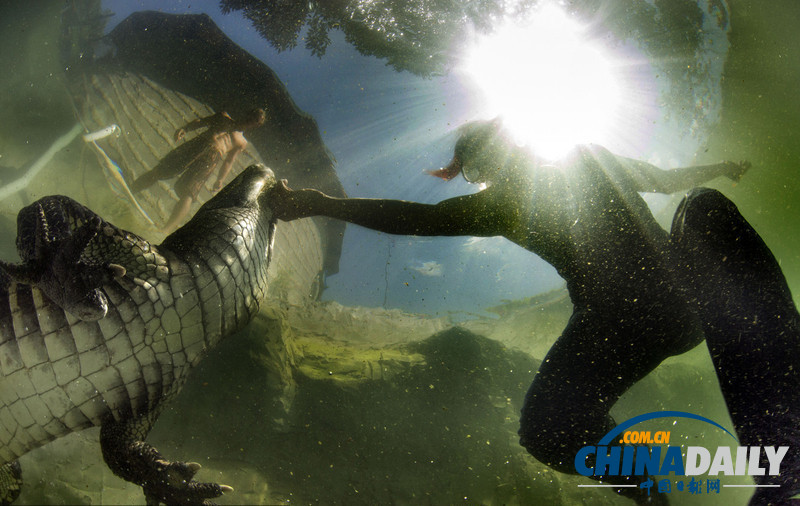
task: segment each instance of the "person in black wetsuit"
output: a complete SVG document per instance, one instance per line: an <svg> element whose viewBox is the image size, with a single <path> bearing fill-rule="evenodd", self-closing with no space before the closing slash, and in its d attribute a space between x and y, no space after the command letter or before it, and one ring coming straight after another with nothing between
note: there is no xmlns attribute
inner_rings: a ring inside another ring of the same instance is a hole
<svg viewBox="0 0 800 506"><path fill-rule="evenodd" d="M669 234L658 225L639 192L672 193L724 175L737 182L750 164L729 162L666 171L640 161L617 156L597 145L579 146L555 165L545 165L530 152L510 142L497 121L468 123L456 143L451 163L433 174L448 180L462 172L469 181L489 184L486 189L431 205L397 200L329 197L315 190L290 190L285 181L276 190L272 202L278 218L284 221L321 214L391 234L435 236L502 236L549 261L565 280L575 309L565 330L547 354L530 387L521 415L520 442L537 459L559 471L575 474L574 459L579 448L595 443L615 425L608 412L621 395L668 357L688 351L703 340L703 329L692 304L683 296L670 263ZM620 488L620 492L642 502L648 500L638 488Z"/></svg>

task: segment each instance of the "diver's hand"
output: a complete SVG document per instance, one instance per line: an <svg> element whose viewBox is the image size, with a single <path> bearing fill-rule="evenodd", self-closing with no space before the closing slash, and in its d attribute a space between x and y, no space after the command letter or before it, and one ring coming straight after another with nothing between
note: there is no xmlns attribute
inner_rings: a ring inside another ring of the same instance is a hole
<svg viewBox="0 0 800 506"><path fill-rule="evenodd" d="M748 160L743 160L739 162L726 161L725 164L729 172L725 174L730 179L735 182L739 182L743 175L751 168L752 164Z"/></svg>
<svg viewBox="0 0 800 506"><path fill-rule="evenodd" d="M315 190L306 189L295 191L289 188L288 183L286 179L282 179L272 190L270 196L270 206L278 219L285 221L291 221L297 219L314 215L313 206L314 197L322 194Z"/></svg>

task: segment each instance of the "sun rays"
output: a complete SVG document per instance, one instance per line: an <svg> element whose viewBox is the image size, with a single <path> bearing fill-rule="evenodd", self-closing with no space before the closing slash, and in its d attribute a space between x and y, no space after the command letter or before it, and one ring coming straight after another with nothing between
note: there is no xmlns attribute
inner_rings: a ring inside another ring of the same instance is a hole
<svg viewBox="0 0 800 506"><path fill-rule="evenodd" d="M528 145L544 158L556 159L578 143L614 144L615 140L635 133L649 118L642 112L643 104L654 101L654 97L633 93L637 87L630 83L632 61L620 50L612 54L607 40L597 40L587 25L583 25L553 4L544 4L525 19L508 19L491 34L476 36L463 52L457 70L466 85L478 98L478 117L500 117L519 145Z"/></svg>

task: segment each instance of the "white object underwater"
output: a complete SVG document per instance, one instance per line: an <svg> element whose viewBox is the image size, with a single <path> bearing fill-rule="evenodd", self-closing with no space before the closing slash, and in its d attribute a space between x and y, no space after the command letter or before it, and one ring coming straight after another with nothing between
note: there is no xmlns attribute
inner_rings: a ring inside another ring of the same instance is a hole
<svg viewBox="0 0 800 506"><path fill-rule="evenodd" d="M78 122L68 132L57 139L43 155L32 164L25 174L0 188L0 201L27 187L31 181L50 161L56 153L71 143L81 132L83 128Z"/></svg>
<svg viewBox="0 0 800 506"><path fill-rule="evenodd" d="M104 138L119 130L119 126L115 124L111 125L98 131L84 134L83 137L84 141L89 142L93 142Z"/></svg>
<svg viewBox="0 0 800 506"><path fill-rule="evenodd" d="M120 130L119 125L113 124L94 132L85 133L82 137L84 141L93 145L103 168L107 180L112 189L117 195L130 201L138 211L151 225L155 225L153 221L141 207L133 195L124 179L121 168L114 162L96 142ZM25 174L4 186L0 187L0 201L27 187L32 180L52 159L54 155L73 141L84 129L80 123L76 123L67 133L56 139L44 154L32 164Z"/></svg>

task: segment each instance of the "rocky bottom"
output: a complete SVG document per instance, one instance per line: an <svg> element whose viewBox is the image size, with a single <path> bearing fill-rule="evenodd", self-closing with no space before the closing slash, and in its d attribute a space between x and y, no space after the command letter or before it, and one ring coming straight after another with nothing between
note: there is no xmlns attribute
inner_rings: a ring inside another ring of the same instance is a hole
<svg viewBox="0 0 800 506"><path fill-rule="evenodd" d="M301 308L265 308L247 331L221 344L197 367L180 397L162 414L149 439L166 457L202 463L199 480L230 484L235 490L220 499L221 504L548 504L628 504L609 490L578 488L590 480L553 471L533 459L517 444L517 418L526 391L545 351L569 316L569 299L553 294L542 299L511 303L495 310L499 318L480 318L454 325L446 318L436 319L391 310L343 307L332 302ZM140 489L113 476L103 464L95 429L60 439L22 458L25 488L17 504L145 504ZM612 412L619 421L646 412L666 409L696 412L731 427L704 345L666 362L620 401ZM729 445L728 435L711 432L705 424L682 421L673 430L672 444ZM680 495L680 504L746 504L749 491L724 487L719 494ZM725 484L748 483L742 479L726 478ZM645 429L663 430L655 420Z"/></svg>

